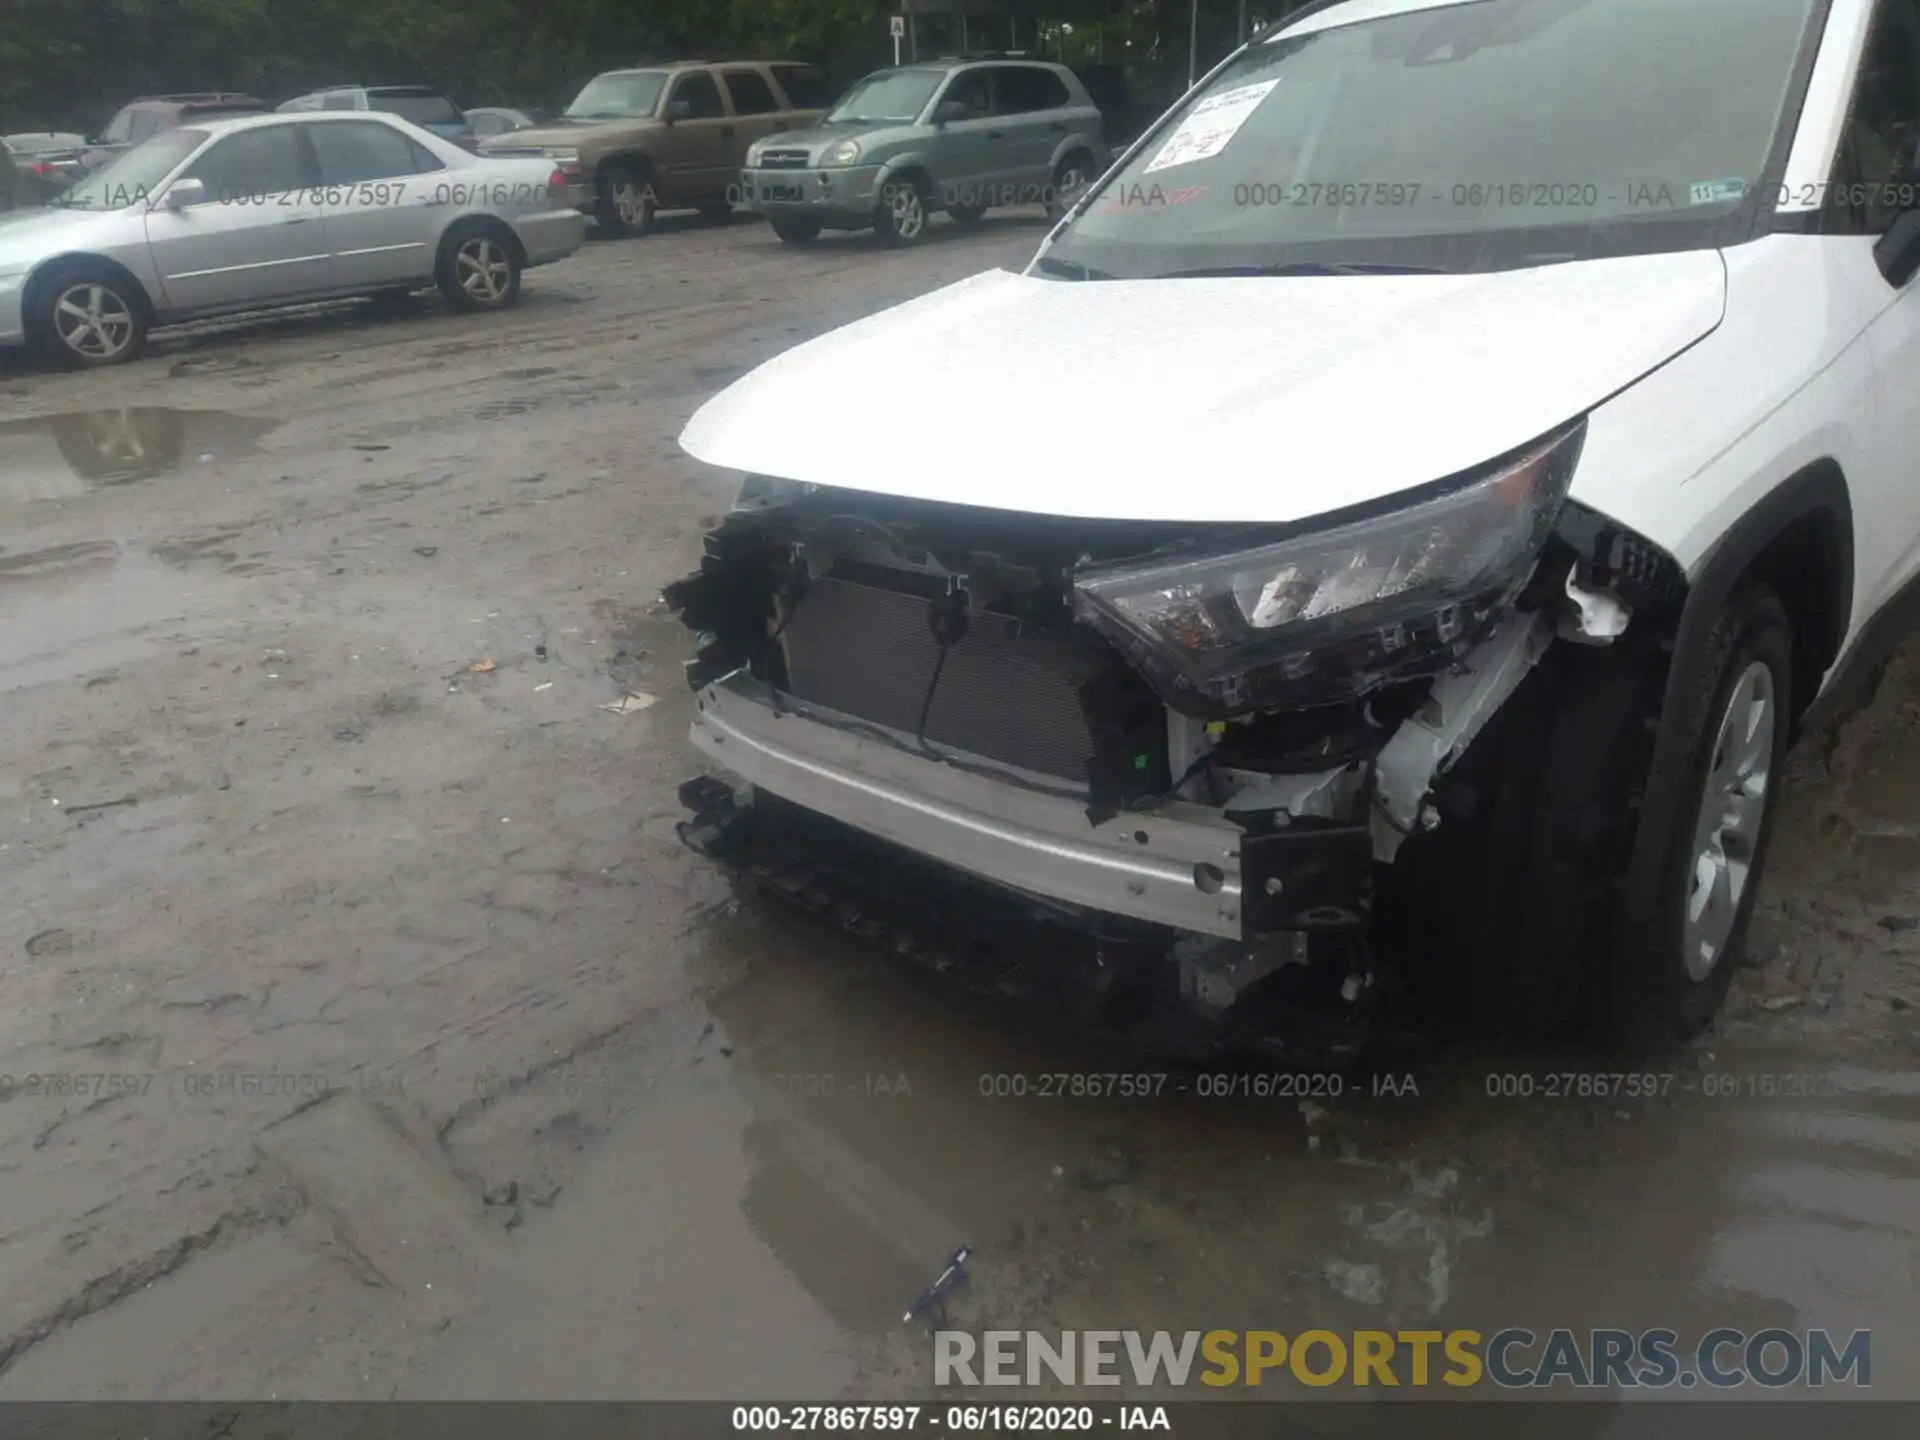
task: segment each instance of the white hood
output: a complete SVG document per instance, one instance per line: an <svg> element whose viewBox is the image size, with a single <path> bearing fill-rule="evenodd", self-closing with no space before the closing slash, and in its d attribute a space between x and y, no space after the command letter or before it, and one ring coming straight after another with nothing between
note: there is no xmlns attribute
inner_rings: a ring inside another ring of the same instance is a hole
<svg viewBox="0 0 1920 1440"><path fill-rule="evenodd" d="M742 378L696 412L679 439L693 457L731 470L892 495L1068 517L1279 524L1366 502L1464 470L1536 438L1597 405L1713 331L1724 312L1725 266L1717 252L1698 251L1555 265L1489 274L1062 282L989 271L797 346Z"/></svg>

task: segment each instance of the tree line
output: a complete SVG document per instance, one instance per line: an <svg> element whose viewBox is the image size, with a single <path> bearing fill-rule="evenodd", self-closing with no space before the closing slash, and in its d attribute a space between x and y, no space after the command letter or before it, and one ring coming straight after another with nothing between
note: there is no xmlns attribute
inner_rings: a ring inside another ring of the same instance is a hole
<svg viewBox="0 0 1920 1440"><path fill-rule="evenodd" d="M98 131L119 105L141 94L230 89L273 101L332 83L423 83L439 85L460 104L563 105L594 73L639 61L691 57L789 57L813 61L841 84L892 61L887 17L900 8L898 0L0 0L0 133L26 129ZM1126 0L1120 14L1095 25L1022 24L1020 45L1081 64L1100 59L1127 65L1142 88L1154 93L1185 80L1189 0ZM1203 64L1226 52L1237 28L1238 0L1204 0L1200 53ZM955 17L922 15L915 21L922 55L960 48ZM974 17L967 39L974 49L1008 44L1007 22ZM1253 7L1273 14L1284 2Z"/></svg>

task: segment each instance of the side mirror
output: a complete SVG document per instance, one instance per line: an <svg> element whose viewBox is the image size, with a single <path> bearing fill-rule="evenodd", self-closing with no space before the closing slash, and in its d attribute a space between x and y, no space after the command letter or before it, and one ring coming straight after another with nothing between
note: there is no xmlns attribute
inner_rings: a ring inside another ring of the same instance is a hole
<svg viewBox="0 0 1920 1440"><path fill-rule="evenodd" d="M169 210L177 211L204 201L206 193L204 182L197 178L184 178L174 182L166 191L162 204Z"/></svg>
<svg viewBox="0 0 1920 1440"><path fill-rule="evenodd" d="M963 101L944 101L936 107L933 117L933 124L942 125L967 118L969 111Z"/></svg>
<svg viewBox="0 0 1920 1440"><path fill-rule="evenodd" d="M687 119L691 117L692 111L691 101L676 98L669 103L667 119L670 121Z"/></svg>

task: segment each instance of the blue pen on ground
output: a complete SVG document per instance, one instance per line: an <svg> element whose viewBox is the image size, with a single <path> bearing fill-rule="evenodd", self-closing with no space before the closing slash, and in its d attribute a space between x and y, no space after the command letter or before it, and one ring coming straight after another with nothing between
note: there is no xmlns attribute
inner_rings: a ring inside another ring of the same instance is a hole
<svg viewBox="0 0 1920 1440"><path fill-rule="evenodd" d="M903 1315L903 1323L911 1323L916 1317L941 1304L950 1292L966 1280L965 1264L971 1254L971 1247L963 1245L953 1255L942 1272Z"/></svg>

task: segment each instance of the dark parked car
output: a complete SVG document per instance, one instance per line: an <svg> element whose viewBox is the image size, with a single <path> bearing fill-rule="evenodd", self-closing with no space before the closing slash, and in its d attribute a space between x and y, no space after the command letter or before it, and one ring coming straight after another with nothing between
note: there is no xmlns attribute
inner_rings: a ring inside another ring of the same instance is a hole
<svg viewBox="0 0 1920 1440"><path fill-rule="evenodd" d="M163 131L192 122L268 111L268 104L253 96L230 92L197 92L139 98L121 107L82 158L87 170L97 169L108 160Z"/></svg>
<svg viewBox="0 0 1920 1440"><path fill-rule="evenodd" d="M376 86L334 86L303 95L278 106L282 112L352 110L392 113L468 150L477 150L475 131L462 110L445 93L433 87L414 85Z"/></svg>

